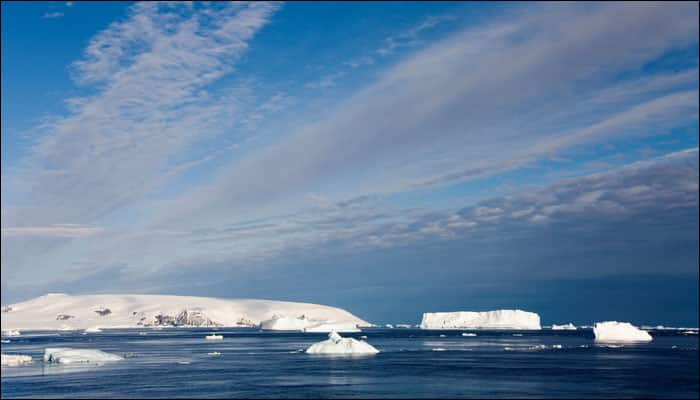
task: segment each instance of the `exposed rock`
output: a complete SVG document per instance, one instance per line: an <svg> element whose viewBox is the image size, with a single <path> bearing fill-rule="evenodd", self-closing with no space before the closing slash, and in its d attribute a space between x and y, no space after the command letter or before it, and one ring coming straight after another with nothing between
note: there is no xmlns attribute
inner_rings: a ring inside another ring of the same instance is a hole
<svg viewBox="0 0 700 400"><path fill-rule="evenodd" d="M74 318L74 316L66 314L58 314L56 318L56 320L67 320L73 318Z"/></svg>
<svg viewBox="0 0 700 400"><path fill-rule="evenodd" d="M93 311L101 316L105 316L109 314L111 314L111 310L108 308L104 308Z"/></svg>

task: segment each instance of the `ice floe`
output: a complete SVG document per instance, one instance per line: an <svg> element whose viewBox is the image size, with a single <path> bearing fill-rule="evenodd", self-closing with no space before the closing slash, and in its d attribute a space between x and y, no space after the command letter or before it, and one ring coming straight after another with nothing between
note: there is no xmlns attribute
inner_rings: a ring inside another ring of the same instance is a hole
<svg viewBox="0 0 700 400"><path fill-rule="evenodd" d="M18 366L30 363L32 362L32 357L25 355L21 355L1 354L1 366Z"/></svg>
<svg viewBox="0 0 700 400"><path fill-rule="evenodd" d="M566 323L568 324L560 325L552 324L551 329L554 330L575 330L577 329L575 325L572 323Z"/></svg>
<svg viewBox="0 0 700 400"><path fill-rule="evenodd" d="M223 338L223 336L221 335L212 334L205 336L206 341L207 340L222 340Z"/></svg>
<svg viewBox="0 0 700 400"><path fill-rule="evenodd" d="M118 361L123 359L123 357L113 354L104 352L100 350L94 349L59 348L47 348L44 353L43 360L48 363L72 364L77 363L99 363L113 361Z"/></svg>

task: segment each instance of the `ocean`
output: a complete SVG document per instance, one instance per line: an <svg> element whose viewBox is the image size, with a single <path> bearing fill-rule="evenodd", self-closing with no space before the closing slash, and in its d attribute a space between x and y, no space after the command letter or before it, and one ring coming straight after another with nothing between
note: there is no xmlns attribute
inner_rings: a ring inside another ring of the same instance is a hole
<svg viewBox="0 0 700 400"><path fill-rule="evenodd" d="M538 397L561 398L574 397L619 398L623 397L698 398L699 386L698 336L667 330L652 330L653 342L641 344L609 345L595 344L591 328L572 331L499 331L467 330L370 329L342 336L359 338L364 335L381 353L371 356L330 356L305 354L303 350L328 336L321 333L264 332L250 328L193 329L171 328L162 330L116 329L88 334L77 332L34 332L4 339L1 353L32 355L34 363L19 367L2 367L2 398L42 397L95 398L125 397L142 398L308 398L380 398L435 397L454 398L487 397L509 398ZM101 365L55 365L41 362L46 347L92 348L125 356L125 360ZM212 341L203 338L212 332L223 335L224 340ZM462 332L474 332L477 336L462 336Z"/></svg>

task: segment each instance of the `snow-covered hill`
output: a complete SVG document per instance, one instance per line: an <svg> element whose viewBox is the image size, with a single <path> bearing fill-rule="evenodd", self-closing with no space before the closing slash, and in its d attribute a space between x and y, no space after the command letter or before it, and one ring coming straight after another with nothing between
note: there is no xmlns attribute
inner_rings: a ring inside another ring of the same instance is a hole
<svg viewBox="0 0 700 400"><path fill-rule="evenodd" d="M353 324L367 327L369 323L342 309L328 306L306 303L245 299L223 299L200 297L161 295L83 295L49 294L27 301L10 305L2 310L1 326L3 331L14 329L25 330L51 330L86 329L94 327L107 328L163 327L168 326L195 326L258 327L262 321L283 317L298 318L302 316L306 319L319 323L336 324Z"/></svg>
<svg viewBox="0 0 700 400"><path fill-rule="evenodd" d="M420 328L423 329L512 329L535 330L541 329L539 315L535 313L519 310L494 310L496 311L476 312L469 311L457 312L448 312L424 313Z"/></svg>

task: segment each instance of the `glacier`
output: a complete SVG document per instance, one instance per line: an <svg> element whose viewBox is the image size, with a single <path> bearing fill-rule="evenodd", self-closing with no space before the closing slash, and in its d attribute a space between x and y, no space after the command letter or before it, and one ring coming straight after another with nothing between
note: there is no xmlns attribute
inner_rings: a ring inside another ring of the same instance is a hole
<svg viewBox="0 0 700 400"><path fill-rule="evenodd" d="M328 354L359 355L370 355L380 353L377 349L365 341L359 341L353 338L342 338L337 332L333 331L328 335L327 340L316 343L309 347L306 351L307 354Z"/></svg>
<svg viewBox="0 0 700 400"><path fill-rule="evenodd" d="M475 312L471 311L451 312L444 312L424 313L420 327L422 329L508 329L541 330L539 314L520 310L494 310L496 311Z"/></svg>
<svg viewBox="0 0 700 400"><path fill-rule="evenodd" d="M104 352L100 350L94 349L57 348L46 348L43 357L44 362L49 363L71 364L78 363L99 363L113 361L118 361L124 359L120 356Z"/></svg>
<svg viewBox="0 0 700 400"><path fill-rule="evenodd" d="M605 322L596 323L593 329L595 337L595 341L600 342L645 342L652 341L652 336L647 332L627 322L607 321Z"/></svg>
<svg viewBox="0 0 700 400"><path fill-rule="evenodd" d="M360 332L356 322L347 322L343 321L339 322L318 320L308 318L304 315L298 317L284 317L276 316L260 323L260 328L264 330L298 331L309 332L321 332L326 333L334 330L338 332Z"/></svg>
<svg viewBox="0 0 700 400"><path fill-rule="evenodd" d="M1 325L4 337L14 330L84 330L97 327L102 329L121 328L209 327L273 327L304 322L291 330L302 330L307 327L334 324L345 326L371 326L371 324L343 309L322 305L306 303L248 299L224 299L201 297L165 295L131 295L127 294L83 295L50 294L8 306L2 314Z"/></svg>

